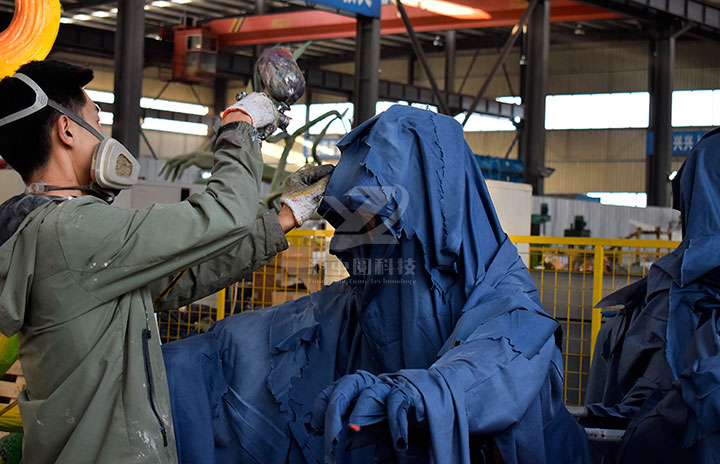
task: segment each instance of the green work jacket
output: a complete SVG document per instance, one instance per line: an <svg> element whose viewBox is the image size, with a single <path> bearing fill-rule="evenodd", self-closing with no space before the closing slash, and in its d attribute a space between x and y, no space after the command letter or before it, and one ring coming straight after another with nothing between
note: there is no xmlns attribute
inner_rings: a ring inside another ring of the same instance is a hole
<svg viewBox="0 0 720 464"><path fill-rule="evenodd" d="M216 142L213 175L205 191L176 204L156 205L142 210L120 209L92 196L49 201L31 212L12 236L0 248L0 331L7 336L20 333L20 362L28 385L18 398L24 430L23 454L25 463L174 463L177 457L167 382L154 310L176 308L221 289L269 261L271 257L288 246L274 211L257 218L259 189L263 164L254 129L242 122L235 129L223 131ZM176 273L190 269L154 309L153 302Z"/></svg>

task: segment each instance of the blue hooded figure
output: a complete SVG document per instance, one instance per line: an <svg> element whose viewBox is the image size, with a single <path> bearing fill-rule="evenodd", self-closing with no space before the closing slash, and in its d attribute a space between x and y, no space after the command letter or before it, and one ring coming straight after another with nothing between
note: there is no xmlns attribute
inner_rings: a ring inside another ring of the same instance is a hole
<svg viewBox="0 0 720 464"><path fill-rule="evenodd" d="M409 462L464 463L489 461L495 445L505 463L587 462L586 435L564 408L559 324L543 311L530 275L498 221L484 179L458 123L449 117L409 107L395 106L352 131L339 144L343 154L331 178L320 212L336 229L330 250L344 263L351 276L306 297L271 308L229 317L215 324L208 332L165 345L164 350L180 457L182 462Z"/></svg>
<svg viewBox="0 0 720 464"><path fill-rule="evenodd" d="M623 306L604 326L599 335L588 387L588 407L595 416L619 420L628 426L620 449L612 452L611 459L631 463L719 462L720 453L720 323L720 181L720 129L707 133L692 150L673 182L674 208L681 212L683 239L678 248L653 264L648 277L605 298L598 307Z"/></svg>

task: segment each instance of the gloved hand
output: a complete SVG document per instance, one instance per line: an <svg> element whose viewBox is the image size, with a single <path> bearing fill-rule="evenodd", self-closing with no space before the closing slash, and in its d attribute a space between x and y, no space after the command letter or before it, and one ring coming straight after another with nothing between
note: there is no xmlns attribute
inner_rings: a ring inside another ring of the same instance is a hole
<svg viewBox="0 0 720 464"><path fill-rule="evenodd" d="M342 451L348 427L366 426L387 420L393 444L397 450L405 450L408 445L408 411L415 424L425 423L425 411L423 399L418 390L401 375L384 375L376 376L368 372L359 370L355 374L344 376L324 389L315 400L310 427L319 432L324 432L325 440L325 462L334 462L337 450ZM353 409L348 418L349 406L355 402Z"/></svg>
<svg viewBox="0 0 720 464"><path fill-rule="evenodd" d="M321 201L333 170L335 166L326 164L321 166L315 166L307 165L301 168L286 179L284 191L280 198L280 203L288 206L292 211L297 226L299 226L310 217L317 208Z"/></svg>
<svg viewBox="0 0 720 464"><path fill-rule="evenodd" d="M273 102L266 94L258 92L254 92L249 94L238 94L238 101L229 107L223 112L222 117L224 119L226 115L234 111L240 111L250 117L252 125L257 129L260 139L264 140L270 136L277 128L279 113Z"/></svg>

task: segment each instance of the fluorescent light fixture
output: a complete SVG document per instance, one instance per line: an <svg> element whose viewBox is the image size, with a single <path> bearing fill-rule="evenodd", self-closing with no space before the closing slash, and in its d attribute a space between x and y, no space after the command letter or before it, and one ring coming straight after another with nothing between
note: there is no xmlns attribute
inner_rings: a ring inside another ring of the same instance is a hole
<svg viewBox="0 0 720 464"><path fill-rule="evenodd" d="M207 136L208 131L208 127L206 124L155 118L145 118L142 126L143 129L179 133L189 135Z"/></svg>
<svg viewBox="0 0 720 464"><path fill-rule="evenodd" d="M60 23L63 24L71 24L74 22L73 19L68 18L64 17L61 17L60 19Z"/></svg>
<svg viewBox="0 0 720 464"><path fill-rule="evenodd" d="M73 19L81 21L86 21L92 19L91 16L84 14L77 14L73 16Z"/></svg>
<svg viewBox="0 0 720 464"><path fill-rule="evenodd" d="M109 11L113 14L117 14L118 12L118 8L113 8Z"/></svg>
<svg viewBox="0 0 720 464"><path fill-rule="evenodd" d="M180 4L186 4L191 2L193 0L172 0L173 3Z"/></svg>
<svg viewBox="0 0 720 464"><path fill-rule="evenodd" d="M151 4L152 6L160 8L163 8L171 6L172 3L167 1L161 0L157 0L159 1L153 1Z"/></svg>
<svg viewBox="0 0 720 464"><path fill-rule="evenodd" d="M435 14L452 17L459 19L469 20L488 19L492 17L484 10L444 0L403 0L403 5L420 9Z"/></svg>
<svg viewBox="0 0 720 464"><path fill-rule="evenodd" d="M144 5L144 10L146 11L150 9L149 5Z"/></svg>
<svg viewBox="0 0 720 464"><path fill-rule="evenodd" d="M105 18L111 16L111 13L110 13L106 11L96 11L90 14L94 17L101 18Z"/></svg>
<svg viewBox="0 0 720 464"><path fill-rule="evenodd" d="M190 114L203 116L208 114L209 110L206 106L195 104L143 97L140 101L140 107L145 108L176 112L186 114ZM91 99L97 103L114 103L114 94L111 92L87 89L86 91Z"/></svg>
<svg viewBox="0 0 720 464"><path fill-rule="evenodd" d="M203 116L208 114L209 108L203 105L158 99L154 99L143 97L140 101L140 106L146 108L190 114L199 115Z"/></svg>

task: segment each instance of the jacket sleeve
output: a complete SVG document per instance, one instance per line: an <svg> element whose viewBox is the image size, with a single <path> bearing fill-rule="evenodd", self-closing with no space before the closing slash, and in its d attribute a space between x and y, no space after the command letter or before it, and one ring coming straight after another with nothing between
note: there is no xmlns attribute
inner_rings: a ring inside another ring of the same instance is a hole
<svg viewBox="0 0 720 464"><path fill-rule="evenodd" d="M150 284L151 296L156 300L155 311L176 309L220 290L235 282L268 263L277 253L288 248L288 243L274 211L269 211L256 220L249 235L238 241L217 257L192 267L173 286L169 287L170 282L177 274L169 275Z"/></svg>
<svg viewBox="0 0 720 464"><path fill-rule="evenodd" d="M221 131L216 143L212 178L204 192L190 196L187 200L173 204L157 204L142 210L131 210L114 207L93 199L84 197L66 202L61 207L57 220L58 242L73 279L91 295L103 303L169 275L214 258L247 236L255 223L259 200L259 188L263 163L255 130L247 123L240 123L236 129Z"/></svg>

